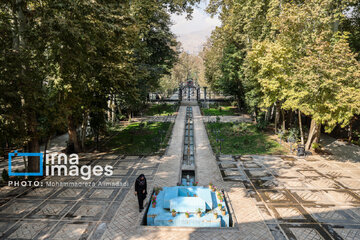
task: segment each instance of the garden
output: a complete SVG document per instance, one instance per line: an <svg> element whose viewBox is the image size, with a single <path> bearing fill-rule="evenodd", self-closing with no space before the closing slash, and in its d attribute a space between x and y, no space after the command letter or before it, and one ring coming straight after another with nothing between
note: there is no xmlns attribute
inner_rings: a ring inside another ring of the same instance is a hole
<svg viewBox="0 0 360 240"><path fill-rule="evenodd" d="M219 103L215 103L213 104L209 104L209 108L201 108L202 114L202 115L207 116L235 116L240 114L238 109L236 106L224 103L220 104Z"/></svg>
<svg viewBox="0 0 360 240"><path fill-rule="evenodd" d="M107 148L101 150L106 150L113 151L120 154L131 155L144 155L163 154L167 146L168 141L170 137L173 123L167 122L138 122L134 123L131 123L125 126L121 126L119 125L111 127L109 133L113 135L103 148Z"/></svg>
<svg viewBox="0 0 360 240"><path fill-rule="evenodd" d="M238 123L225 123L218 122L214 123L207 123L206 126L211 146L215 154L231 154L235 155L258 154L284 154L286 151L284 147L274 140L272 138L270 132L269 134L265 131L261 130L258 126L251 123L246 123L242 122Z"/></svg>
<svg viewBox="0 0 360 240"><path fill-rule="evenodd" d="M165 103L161 104L153 104L148 107L144 112L143 115L150 116L163 116L174 115L178 110L179 105L177 104L168 104Z"/></svg>

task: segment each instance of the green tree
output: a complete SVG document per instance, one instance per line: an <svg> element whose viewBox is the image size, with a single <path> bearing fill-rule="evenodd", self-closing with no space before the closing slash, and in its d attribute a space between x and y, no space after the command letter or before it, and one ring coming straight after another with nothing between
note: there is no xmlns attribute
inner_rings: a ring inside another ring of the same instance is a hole
<svg viewBox="0 0 360 240"><path fill-rule="evenodd" d="M324 123L326 131L330 132L338 123L343 127L347 126L355 114L360 114L360 65L355 58L355 54L351 52L346 36L334 36L331 42L324 41L320 37L314 46L307 50L307 55L298 62L296 66L297 71L292 80L291 87L287 101L284 103L285 107L297 107L305 114L312 117L312 121L306 147L308 150L312 143L319 141L320 127Z"/></svg>
<svg viewBox="0 0 360 240"><path fill-rule="evenodd" d="M351 52L357 49L358 1L309 0L303 1L285 1L275 0L263 1L251 0L233 1L211 0L208 9L211 14L219 13L223 25L212 33L205 56L206 76L210 84L218 89L236 89L236 86L243 89L247 107L256 113L258 108L265 109L275 105L278 113L275 119L276 124L281 111L283 118L283 125L285 129L285 110L300 111L313 119L306 147L309 148L314 141L318 141L322 123L329 132L337 125L346 126L358 111L358 83L356 77L358 73L358 64L355 53ZM352 92L347 97L342 93L346 91ZM350 35L343 30L350 30ZM231 81L235 79L241 81Z"/></svg>

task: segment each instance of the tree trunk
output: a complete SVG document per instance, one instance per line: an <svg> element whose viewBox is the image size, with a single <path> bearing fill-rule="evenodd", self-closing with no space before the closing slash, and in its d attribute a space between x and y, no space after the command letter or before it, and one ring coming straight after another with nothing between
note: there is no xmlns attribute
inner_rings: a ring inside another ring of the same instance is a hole
<svg viewBox="0 0 360 240"><path fill-rule="evenodd" d="M258 114L258 108L255 108L254 114L255 124L259 123L258 122L258 118L257 120Z"/></svg>
<svg viewBox="0 0 360 240"><path fill-rule="evenodd" d="M81 148L83 152L85 149L85 143L86 133L88 117L89 114L87 110L84 114L82 123L81 128Z"/></svg>
<svg viewBox="0 0 360 240"><path fill-rule="evenodd" d="M115 123L116 117L116 100L114 95L113 97L111 109L112 113L112 120L111 118L112 123Z"/></svg>
<svg viewBox="0 0 360 240"><path fill-rule="evenodd" d="M275 109L275 105L272 105L271 110L270 117L269 121L272 121L274 117Z"/></svg>
<svg viewBox="0 0 360 240"><path fill-rule="evenodd" d="M286 121L285 112L282 108L281 110L282 120L282 130L284 131L286 128Z"/></svg>
<svg viewBox="0 0 360 240"><path fill-rule="evenodd" d="M349 124L348 137L348 143L351 143L352 142L352 138L353 124L353 119L352 119Z"/></svg>
<svg viewBox="0 0 360 240"><path fill-rule="evenodd" d="M44 160L43 169L45 173L46 163L45 165L46 161L47 151L49 144L50 146L50 141L51 137L52 136L48 135L45 142L44 151L43 162Z"/></svg>
<svg viewBox="0 0 360 240"><path fill-rule="evenodd" d="M304 145L304 137L303 133L302 124L301 112L302 111L298 110L298 117L299 127L301 139L301 144Z"/></svg>
<svg viewBox="0 0 360 240"><path fill-rule="evenodd" d="M22 47L25 48L24 35L26 27L26 18L23 11L23 8L25 4L27 3L22 0L16 0L15 5L14 11L14 15L16 16L14 20L15 20L16 30L18 30L13 32L16 34L13 34L13 48L19 51L21 46Z"/></svg>
<svg viewBox="0 0 360 240"><path fill-rule="evenodd" d="M28 146L28 152L36 153L40 153L39 136L38 138L37 123L38 125L36 114L32 109L27 109L27 104L32 106L30 98L25 100L25 94L21 93L21 97L22 106L24 110L26 117L26 122L27 132L30 139L27 144ZM26 48L25 37L25 33L27 21L26 17L24 13L23 9L26 9L26 2L22 0L16 0L15 3L14 13L15 17L15 23L16 27L13 36L13 46L19 53ZM39 172L40 170L39 157L28 157L27 165L25 162L25 167L28 172ZM25 74L24 72L25 66L21 63L22 65L20 74L25 78ZM20 93L22 91L19 89Z"/></svg>
<svg viewBox="0 0 360 240"><path fill-rule="evenodd" d="M111 113L112 109L112 96L110 93L108 103L107 119L109 121L111 121L112 117L112 111Z"/></svg>
<svg viewBox="0 0 360 240"><path fill-rule="evenodd" d="M275 120L275 133L279 132L278 131L278 125L280 117L280 107L279 103L276 103L276 111L275 115L276 113Z"/></svg>
<svg viewBox="0 0 360 240"><path fill-rule="evenodd" d="M40 172L40 166L39 157L28 157L28 171L31 172ZM32 138L28 143L28 146L29 152L34 153L39 153L40 151L40 149L39 140L37 136L33 137Z"/></svg>
<svg viewBox="0 0 360 240"><path fill-rule="evenodd" d="M29 157L23 156L22 158L23 160L25 172L29 172L28 169L28 163L27 158ZM25 178L27 179L29 177L26 176Z"/></svg>
<svg viewBox="0 0 360 240"><path fill-rule="evenodd" d="M46 160L47 150L50 143L50 136L47 136L45 143L44 150L44 157L43 155L44 160Z"/></svg>
<svg viewBox="0 0 360 240"><path fill-rule="evenodd" d="M73 145L75 153L80 151L78 140L76 128L73 117L71 116L69 116L68 119L68 128L69 140L69 144L70 146Z"/></svg>
<svg viewBox="0 0 360 240"><path fill-rule="evenodd" d="M265 122L268 122L270 118L270 115L271 107L268 107L265 114Z"/></svg>
<svg viewBox="0 0 360 240"><path fill-rule="evenodd" d="M294 111L290 110L288 111L287 112L287 127L288 129L293 128L293 127Z"/></svg>
<svg viewBox="0 0 360 240"><path fill-rule="evenodd" d="M310 150L311 147L313 143L318 143L320 139L321 129L321 124L316 123L315 120L312 119L308 137L305 147L306 150Z"/></svg>
<svg viewBox="0 0 360 240"><path fill-rule="evenodd" d="M96 150L99 150L99 131L97 131L96 134Z"/></svg>
<svg viewBox="0 0 360 240"><path fill-rule="evenodd" d="M35 112L30 111L32 110L27 110L27 116L28 116L27 120L28 136L31 138L28 142L28 151L32 153L40 153L40 149L38 133L37 128L37 118ZM39 157L28 157L28 161L27 165L29 173L30 172L39 172L40 170Z"/></svg>

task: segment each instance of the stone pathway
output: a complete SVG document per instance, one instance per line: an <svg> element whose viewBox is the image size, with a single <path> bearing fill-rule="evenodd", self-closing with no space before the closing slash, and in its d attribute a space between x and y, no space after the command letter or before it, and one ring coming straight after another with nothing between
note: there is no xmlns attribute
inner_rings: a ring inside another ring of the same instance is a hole
<svg viewBox="0 0 360 240"><path fill-rule="evenodd" d="M332 153L334 155L329 155L328 158L346 162L347 161L356 162L360 162L360 146L353 144L349 144L346 142L338 140L329 136L325 134L322 134L320 143L324 146L324 149Z"/></svg>
<svg viewBox="0 0 360 240"><path fill-rule="evenodd" d="M145 157L131 156L123 157L111 154L98 154L97 158L90 162L91 165L102 165L109 164L114 167L114 174L110 177L103 176L97 177L93 177L86 182L91 183L96 183L94 187L63 187L23 188L3 187L0 191L0 223L1 239L98 239L102 236L108 225L113 219L115 214L140 173L145 173L150 184L151 185L159 164L157 156L149 157ZM85 181L78 177L48 177L41 182L84 182ZM120 186L104 186L104 183L121 183ZM132 205L136 206L136 202L127 203L131 209Z"/></svg>
<svg viewBox="0 0 360 240"><path fill-rule="evenodd" d="M217 158L218 165L224 180L230 183L242 183L245 187L247 194L256 200L256 207L252 208L253 211L258 210L275 239L342 239L351 240L360 238L360 164L356 163L333 161L326 160L320 157L299 158L282 156L221 156Z"/></svg>
<svg viewBox="0 0 360 240"><path fill-rule="evenodd" d="M177 115L170 115L168 116L152 116L140 117L136 117L131 120L133 121L140 121L157 122L175 122L176 116Z"/></svg>
<svg viewBox="0 0 360 240"><path fill-rule="evenodd" d="M246 114L242 114L241 116L203 116L202 118L204 122L216 122L218 117L220 122L249 122L249 123L253 122L253 120L250 115Z"/></svg>

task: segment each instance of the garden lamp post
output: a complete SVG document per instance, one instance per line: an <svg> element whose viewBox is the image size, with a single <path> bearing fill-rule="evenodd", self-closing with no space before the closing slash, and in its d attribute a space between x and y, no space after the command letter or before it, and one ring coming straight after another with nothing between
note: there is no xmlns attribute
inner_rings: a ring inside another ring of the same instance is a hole
<svg viewBox="0 0 360 240"><path fill-rule="evenodd" d="M220 139L220 154L221 156L222 143L224 140L225 139Z"/></svg>
<svg viewBox="0 0 360 240"><path fill-rule="evenodd" d="M160 130L158 130L158 134L160 139L160 146L163 140L162 135L162 131Z"/></svg>
<svg viewBox="0 0 360 240"><path fill-rule="evenodd" d="M282 139L284 135L284 131L283 130L279 130L280 140L280 144L282 144Z"/></svg>
<svg viewBox="0 0 360 240"><path fill-rule="evenodd" d="M204 103L207 99L207 95L206 97L207 94L207 90L206 92L207 88L208 87L203 87L204 91Z"/></svg>
<svg viewBox="0 0 360 240"><path fill-rule="evenodd" d="M295 140L294 136L290 136L288 137L288 141L290 144L290 150L292 154L293 152L293 148L292 147L295 142L296 142L296 138Z"/></svg>

